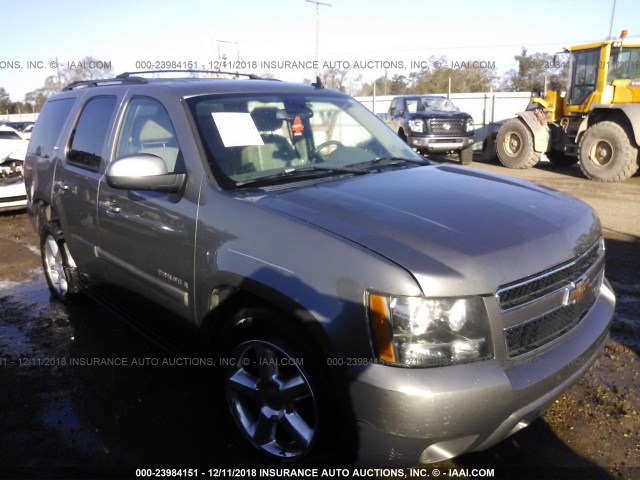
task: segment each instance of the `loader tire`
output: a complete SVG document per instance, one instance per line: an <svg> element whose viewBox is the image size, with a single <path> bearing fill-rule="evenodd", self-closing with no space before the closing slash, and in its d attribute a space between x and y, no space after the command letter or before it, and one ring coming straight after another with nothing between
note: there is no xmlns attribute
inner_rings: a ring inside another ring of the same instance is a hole
<svg viewBox="0 0 640 480"><path fill-rule="evenodd" d="M578 154L580 167L586 177L592 180L603 182L612 182L624 180L634 175L638 169L638 148L632 143L632 137L624 126L611 121L602 121L588 128L580 140Z"/></svg>
<svg viewBox="0 0 640 480"><path fill-rule="evenodd" d="M508 168L517 169L524 169L529 168L537 164L541 158L541 153L534 150L534 143L532 134L528 127L519 119L514 118L505 122L498 132L496 143L496 147L498 158L502 165Z"/></svg>

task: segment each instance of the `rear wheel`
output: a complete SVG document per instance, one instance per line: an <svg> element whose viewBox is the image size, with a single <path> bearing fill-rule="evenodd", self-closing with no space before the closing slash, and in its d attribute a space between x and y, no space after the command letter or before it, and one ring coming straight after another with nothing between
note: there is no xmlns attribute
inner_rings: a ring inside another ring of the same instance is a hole
<svg viewBox="0 0 640 480"><path fill-rule="evenodd" d="M505 167L517 169L522 169L529 168L535 165L539 162L541 154L535 151L533 137L528 127L519 118L514 118L505 122L500 129L497 136L496 147L498 158Z"/></svg>
<svg viewBox="0 0 640 480"><path fill-rule="evenodd" d="M603 182L611 182L623 180L632 177L638 169L638 150L632 143L631 136L623 126L611 121L604 121L595 124L587 129L579 142L579 155L580 167L585 175L590 179Z"/></svg>
<svg viewBox="0 0 640 480"><path fill-rule="evenodd" d="M52 296L54 299L67 302L76 294L80 291L80 285L79 278L76 266L69 252L61 231L55 224L48 224L43 227L40 245L42 262L46 280Z"/></svg>

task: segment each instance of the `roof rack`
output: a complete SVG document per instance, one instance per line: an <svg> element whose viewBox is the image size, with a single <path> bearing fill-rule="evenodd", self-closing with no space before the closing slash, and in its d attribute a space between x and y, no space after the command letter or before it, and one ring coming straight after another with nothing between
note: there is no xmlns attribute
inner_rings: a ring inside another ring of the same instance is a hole
<svg viewBox="0 0 640 480"><path fill-rule="evenodd" d="M154 70L131 72L125 72L116 76L116 79L136 78L130 76L135 75L148 74L165 73L197 73L218 74L229 75L237 77L241 76L256 80L276 80L259 76L259 75L243 73L218 70L211 70L178 69L174 70Z"/></svg>
<svg viewBox="0 0 640 480"><path fill-rule="evenodd" d="M76 81L69 84L64 87L62 91L73 90L79 88L92 87L119 84L127 83L136 84L140 84L147 83L147 80L141 77L126 76L121 78L119 76L115 78L87 80Z"/></svg>
<svg viewBox="0 0 640 480"><path fill-rule="evenodd" d="M198 73L217 74L230 75L236 77L242 76L254 80L268 80L281 81L276 79L272 79L253 74L215 70L148 70L150 71L126 72L122 73L113 78L106 79L83 80L70 83L63 88L63 91L72 90L80 88L126 84L143 84L148 83L147 79L136 75L163 73Z"/></svg>

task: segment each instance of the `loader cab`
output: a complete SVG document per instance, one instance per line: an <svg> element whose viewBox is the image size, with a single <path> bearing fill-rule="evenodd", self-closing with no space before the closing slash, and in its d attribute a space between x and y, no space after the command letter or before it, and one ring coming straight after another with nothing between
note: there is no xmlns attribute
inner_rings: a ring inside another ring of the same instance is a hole
<svg viewBox="0 0 640 480"><path fill-rule="evenodd" d="M570 47L570 68L565 109L565 114L586 114L592 111L595 106L616 103L634 103L638 101L636 95L640 96L636 84L640 78L640 45L624 43L619 40L611 40L606 42Z"/></svg>

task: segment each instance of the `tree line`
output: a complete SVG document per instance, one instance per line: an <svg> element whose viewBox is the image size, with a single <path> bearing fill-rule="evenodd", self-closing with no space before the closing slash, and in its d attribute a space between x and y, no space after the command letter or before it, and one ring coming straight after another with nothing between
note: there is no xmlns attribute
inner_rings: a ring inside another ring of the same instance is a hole
<svg viewBox="0 0 640 480"><path fill-rule="evenodd" d="M518 65L499 77L492 68L477 68L473 65L487 63L485 62L449 62L447 57L430 57L421 70L412 72L407 75L395 74L391 76L384 75L368 83L362 83L360 77L351 80L348 71L334 69L323 72L322 78L324 85L358 96L440 93L450 92L455 93L464 93L485 92L494 90L505 91L515 91L562 90L566 88L568 75L568 64L547 53L539 53L529 54L526 48L522 48L520 54L513 57Z"/></svg>
<svg viewBox="0 0 640 480"><path fill-rule="evenodd" d="M499 77L492 68L474 68L475 61L451 67L447 57L431 57L422 69L405 75L398 74L384 75L371 82L363 82L361 75L349 70L335 68L323 70L321 77L324 85L357 96L410 94L417 93L463 93L484 92L493 90L508 91L530 91L547 89L552 90L563 90L567 84L568 68L566 62L558 62L551 54L538 52L529 54L526 48L522 48L520 54L514 56L517 66ZM39 112L47 98L71 82L113 77L112 68L79 69L64 67L46 79L43 86L26 94L23 101L13 102L4 88L0 87L0 113L26 113ZM90 56L80 60L85 64L94 64L98 62ZM264 75L273 78L271 74Z"/></svg>

